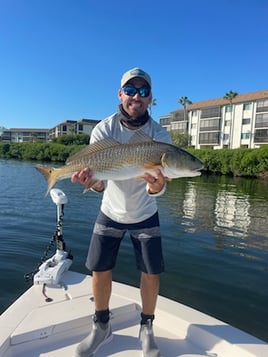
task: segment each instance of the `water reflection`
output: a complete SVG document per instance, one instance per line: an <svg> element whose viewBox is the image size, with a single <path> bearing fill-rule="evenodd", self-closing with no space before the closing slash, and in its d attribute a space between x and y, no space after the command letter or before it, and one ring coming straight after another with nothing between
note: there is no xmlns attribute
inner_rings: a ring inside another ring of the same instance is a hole
<svg viewBox="0 0 268 357"><path fill-rule="evenodd" d="M185 188L184 198L182 202L182 220L181 224L186 226L185 230L188 232L195 232L197 228L194 223L194 219L198 219L198 214L202 215L201 209L205 212L214 212L215 220L213 230L220 234L239 237L246 237L251 221L249 211L250 205L248 195L242 196L238 194L233 189L235 186L228 187L217 192L214 200L210 202L206 194L202 196L202 192L198 192L197 185L198 187L198 182L194 182L188 181ZM206 207L205 207L199 203L206 200ZM209 202L211 206L207 206Z"/></svg>
<svg viewBox="0 0 268 357"><path fill-rule="evenodd" d="M246 237L251 222L249 212L250 205L249 200L247 196L238 196L235 192L231 192L226 190L223 190L218 192L216 196L215 211L215 225L214 230L229 236L240 237Z"/></svg>
<svg viewBox="0 0 268 357"><path fill-rule="evenodd" d="M226 247L230 248L234 247L243 250L247 247L251 247L255 249L263 249L268 253L268 225L267 221L268 213L268 196L265 182L259 182L260 187L249 180L241 179L235 179L223 177L200 177L189 180L175 180L170 183L168 191L159 201L161 210L164 210L164 216L163 220L165 225L174 224L178 227L177 235L179 231L186 233L214 232L214 241L217 248L221 248Z"/></svg>
<svg viewBox="0 0 268 357"><path fill-rule="evenodd" d="M262 181L220 177L210 177L203 176L190 179L177 179L169 183L166 193L158 199L166 265L166 270L161 282L161 294L217 317L268 341L267 321L268 317L268 286L265 282L268 278L268 184ZM0 234L0 268L3 273L0 277L0 313L21 293L26 289L23 274L35 268L55 229L55 208L49 197L45 197L46 183L31 163L0 160ZM81 185L73 185L67 179L56 185L65 191L69 199L64 218L64 234L67 245L72 251L74 258L72 269L81 272L86 272L84 265L91 233L102 197L91 192L83 196ZM115 280L138 286L139 282L130 240L126 239L122 243L114 275ZM126 269L127 265L134 269Z"/></svg>
<svg viewBox="0 0 268 357"><path fill-rule="evenodd" d="M182 218L183 218L182 224L188 227L187 230L189 232L195 232L195 227L193 223L193 220L196 214L196 204L197 190L195 184L192 182L188 182L186 188L185 193L185 197L183 201L182 210L183 210L183 214Z"/></svg>

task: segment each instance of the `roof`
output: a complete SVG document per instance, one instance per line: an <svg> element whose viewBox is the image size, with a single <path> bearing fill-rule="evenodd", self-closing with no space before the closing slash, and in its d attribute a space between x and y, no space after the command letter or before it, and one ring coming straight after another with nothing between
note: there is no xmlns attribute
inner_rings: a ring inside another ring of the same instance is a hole
<svg viewBox="0 0 268 357"><path fill-rule="evenodd" d="M244 103L252 101L264 99L268 99L268 89L265 90L257 91L244 94L238 94L231 102L235 104L240 103ZM203 101L195 102L187 106L187 110L193 110L203 108L205 107L222 106L230 103L229 102L228 100L222 97L220 98L212 99Z"/></svg>
<svg viewBox="0 0 268 357"><path fill-rule="evenodd" d="M100 122L100 120L88 119L83 119L85 118L78 120L77 119L77 123L93 124L98 124L96 123Z"/></svg>
<svg viewBox="0 0 268 357"><path fill-rule="evenodd" d="M16 132L48 132L49 130L50 129L41 128L35 129L37 128L13 128L9 129L5 129L5 131Z"/></svg>

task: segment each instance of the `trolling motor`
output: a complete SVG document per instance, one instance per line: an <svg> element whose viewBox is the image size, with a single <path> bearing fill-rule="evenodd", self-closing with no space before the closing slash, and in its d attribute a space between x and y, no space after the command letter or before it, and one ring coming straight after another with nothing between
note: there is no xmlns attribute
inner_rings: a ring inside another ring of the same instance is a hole
<svg viewBox="0 0 268 357"><path fill-rule="evenodd" d="M38 269L38 272L34 276L34 284L58 285L60 282L61 277L64 272L68 270L72 263L73 257L64 249L66 248L62 233L63 211L64 206L68 201L67 197L63 191L55 188L50 191L50 193L52 200L57 206L57 226L56 231L53 237L57 245L56 254L42 263Z"/></svg>

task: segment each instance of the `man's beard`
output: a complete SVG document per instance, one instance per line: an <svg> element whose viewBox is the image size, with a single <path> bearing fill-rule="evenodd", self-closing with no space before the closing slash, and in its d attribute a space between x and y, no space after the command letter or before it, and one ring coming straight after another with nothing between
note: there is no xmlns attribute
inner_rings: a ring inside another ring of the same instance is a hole
<svg viewBox="0 0 268 357"><path fill-rule="evenodd" d="M121 103L119 106L119 116L120 120L124 126L124 123L128 125L130 125L134 127L139 127L143 125L148 121L150 117L147 110L146 111L142 116L138 117L131 117L124 109Z"/></svg>

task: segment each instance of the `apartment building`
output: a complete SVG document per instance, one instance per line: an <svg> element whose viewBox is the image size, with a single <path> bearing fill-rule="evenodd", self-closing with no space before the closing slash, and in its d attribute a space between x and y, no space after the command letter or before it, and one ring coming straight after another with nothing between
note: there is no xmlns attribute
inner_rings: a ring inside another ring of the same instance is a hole
<svg viewBox="0 0 268 357"><path fill-rule="evenodd" d="M242 147L249 148L257 148L268 143L268 90L262 90L260 91L252 92L245 94L239 94L233 99L231 103L226 99L220 98L192 103L184 109L176 110L164 116L160 117L160 124L169 131L173 130L177 130L188 133L190 140L190 146L197 149L204 148L211 148L215 149L228 148L233 149Z"/></svg>
<svg viewBox="0 0 268 357"><path fill-rule="evenodd" d="M76 121L74 120L67 120L65 121L60 123L51 129L49 133L50 139L60 137L58 136L69 134L78 134L85 133L89 135L91 134L92 130L96 125L99 121L100 120L85 119L81 119Z"/></svg>
<svg viewBox="0 0 268 357"><path fill-rule="evenodd" d="M69 134L78 134L85 133L90 135L92 130L100 120L84 119L77 120L67 120L58 124L54 127L50 129L18 128L4 129L3 127L0 133L1 141L6 142L23 142L44 141L48 141L59 136Z"/></svg>
<svg viewBox="0 0 268 357"><path fill-rule="evenodd" d="M3 128L1 132L1 141L6 142L17 142L15 143L23 142L44 141L48 141L49 139L49 129L45 129L23 128L17 128L5 129Z"/></svg>

